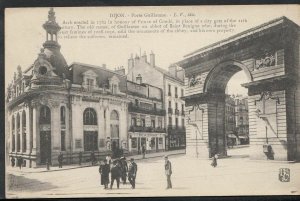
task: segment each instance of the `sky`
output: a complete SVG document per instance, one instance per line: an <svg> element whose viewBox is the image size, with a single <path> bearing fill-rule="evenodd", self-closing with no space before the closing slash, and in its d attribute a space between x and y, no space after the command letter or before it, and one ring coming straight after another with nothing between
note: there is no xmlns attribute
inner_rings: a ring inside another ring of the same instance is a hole
<svg viewBox="0 0 300 201"><path fill-rule="evenodd" d="M296 23L300 25L299 6L295 5L262 5L258 6L248 5L243 6L212 6L160 7L92 7L54 8L56 15L56 21L62 26L62 20L97 20L108 19L110 13L123 13L127 14L138 13L164 13L168 14L176 12L191 12L196 13L197 17L203 19L246 19L248 23L240 23L232 33L185 33L159 34L146 34L140 35L136 34L130 35L129 39L83 39L79 40L65 39L58 39L61 46L61 51L69 65L74 62L78 62L100 66L105 63L108 69L114 70L116 67L123 66L127 69L127 61L130 55L146 51L148 58L151 51L155 52L156 58L156 65L162 68L167 69L170 64L177 62L183 59L185 55L205 46L226 38L281 16L285 16ZM30 66L36 58L45 39L45 32L41 25L47 20L49 8L7 8L5 11L5 72L6 86L12 80L14 72L20 64L23 71ZM242 72L236 74L228 84L229 91L245 93L237 83L242 83L246 80Z"/></svg>

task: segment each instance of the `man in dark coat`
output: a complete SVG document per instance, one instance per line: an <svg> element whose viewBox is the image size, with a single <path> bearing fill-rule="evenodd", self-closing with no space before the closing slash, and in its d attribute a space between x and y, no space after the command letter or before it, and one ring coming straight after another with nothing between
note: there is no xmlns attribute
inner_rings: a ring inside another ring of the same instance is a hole
<svg viewBox="0 0 300 201"><path fill-rule="evenodd" d="M62 168L63 159L63 155L61 151L58 157L59 168Z"/></svg>
<svg viewBox="0 0 300 201"><path fill-rule="evenodd" d="M171 162L168 160L168 156L165 156L165 173L167 177L167 188L165 189L169 189L172 188L171 178L172 170Z"/></svg>
<svg viewBox="0 0 300 201"><path fill-rule="evenodd" d="M121 169L122 173L121 177L122 177L123 184L126 184L127 173L128 171L128 166L126 160L127 159L123 156L120 161L121 163Z"/></svg>
<svg viewBox="0 0 300 201"><path fill-rule="evenodd" d="M91 159L90 157L91 163L92 167L95 163L95 159L96 160L94 151L92 151L91 154Z"/></svg>
<svg viewBox="0 0 300 201"><path fill-rule="evenodd" d="M121 174L120 165L119 167L118 163L116 159L114 162L113 160L113 165L111 169L111 183L110 188L111 190L114 182L114 181L115 179L117 183L117 187L119 190L119 186Z"/></svg>
<svg viewBox="0 0 300 201"><path fill-rule="evenodd" d="M130 163L128 170L128 179L131 185L132 185L132 189L136 188L135 187L135 182L137 170L137 164L135 163L133 158L131 158Z"/></svg>
<svg viewBox="0 0 300 201"><path fill-rule="evenodd" d="M146 150L145 144L142 145L142 150L143 158L145 158Z"/></svg>
<svg viewBox="0 0 300 201"><path fill-rule="evenodd" d="M79 152L79 165L81 165L82 161L82 152Z"/></svg>
<svg viewBox="0 0 300 201"><path fill-rule="evenodd" d="M99 168L99 172L101 176L101 185L104 185L104 189L107 189L108 187L109 181L109 177L110 167L108 163L107 165L107 160L104 160L104 164L101 164Z"/></svg>

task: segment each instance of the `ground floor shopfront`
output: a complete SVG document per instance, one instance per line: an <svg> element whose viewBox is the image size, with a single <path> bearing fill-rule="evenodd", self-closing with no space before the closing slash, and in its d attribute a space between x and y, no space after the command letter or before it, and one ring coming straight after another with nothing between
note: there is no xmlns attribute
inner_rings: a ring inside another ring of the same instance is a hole
<svg viewBox="0 0 300 201"><path fill-rule="evenodd" d="M129 149L129 153L132 154L142 154L142 146L145 145L146 151L146 153L150 153L164 151L165 149L165 138L166 134L164 133L141 132L129 132L129 143L128 141Z"/></svg>

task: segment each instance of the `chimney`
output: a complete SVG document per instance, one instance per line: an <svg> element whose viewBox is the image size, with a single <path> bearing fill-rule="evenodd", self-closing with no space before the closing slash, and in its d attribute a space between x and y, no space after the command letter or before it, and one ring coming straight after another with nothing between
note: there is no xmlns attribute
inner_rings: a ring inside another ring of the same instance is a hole
<svg viewBox="0 0 300 201"><path fill-rule="evenodd" d="M139 73L137 77L136 76L136 81L138 84L142 84L142 77Z"/></svg>
<svg viewBox="0 0 300 201"><path fill-rule="evenodd" d="M131 56L128 60L128 71L129 73L130 69L134 67L134 63L133 54L131 54Z"/></svg>
<svg viewBox="0 0 300 201"><path fill-rule="evenodd" d="M134 65L136 65L139 61L140 59L138 55L136 54L134 61Z"/></svg>
<svg viewBox="0 0 300 201"><path fill-rule="evenodd" d="M151 67L155 67L155 53L154 55L153 51L151 51L150 58L150 63Z"/></svg>
<svg viewBox="0 0 300 201"><path fill-rule="evenodd" d="M177 77L177 70L176 65L173 64L169 66L169 73L175 77Z"/></svg>
<svg viewBox="0 0 300 201"><path fill-rule="evenodd" d="M141 55L141 60L146 63L147 61L147 56L145 51L142 57Z"/></svg>
<svg viewBox="0 0 300 201"><path fill-rule="evenodd" d="M117 73L123 75L125 75L125 69L122 65L121 67L119 67L114 71Z"/></svg>

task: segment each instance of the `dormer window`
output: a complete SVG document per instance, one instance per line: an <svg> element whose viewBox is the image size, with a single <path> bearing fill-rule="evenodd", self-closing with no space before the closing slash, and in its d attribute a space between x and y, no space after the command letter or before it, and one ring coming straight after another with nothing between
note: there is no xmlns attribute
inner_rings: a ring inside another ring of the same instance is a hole
<svg viewBox="0 0 300 201"><path fill-rule="evenodd" d="M96 81L97 75L94 71L90 70L89 70L83 73L83 85L88 91L92 91L96 86L97 88L96 84Z"/></svg>
<svg viewBox="0 0 300 201"><path fill-rule="evenodd" d="M109 83L110 89L113 95L114 94L118 94L120 92L119 89L119 83L120 81L118 77L114 75L114 76L109 79Z"/></svg>

